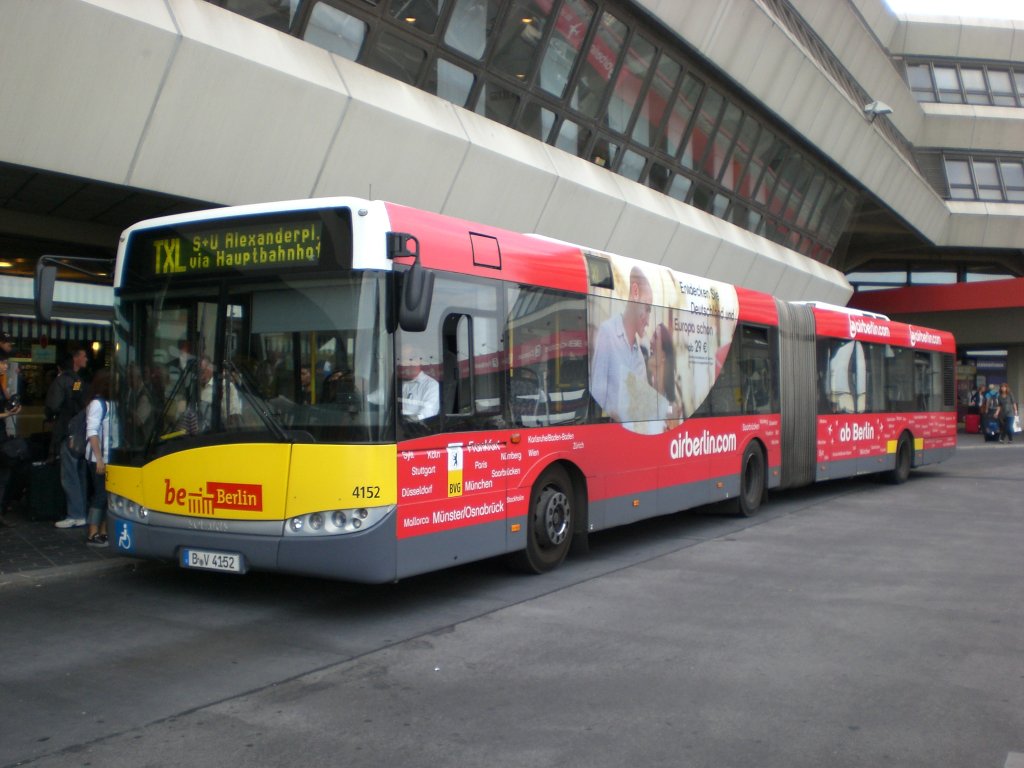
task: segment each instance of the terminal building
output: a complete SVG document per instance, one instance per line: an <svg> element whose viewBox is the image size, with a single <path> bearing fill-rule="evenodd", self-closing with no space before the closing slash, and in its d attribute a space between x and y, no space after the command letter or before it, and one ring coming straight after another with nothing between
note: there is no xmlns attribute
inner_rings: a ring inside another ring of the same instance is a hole
<svg viewBox="0 0 1024 768"><path fill-rule="evenodd" d="M32 320L29 276L41 254L113 257L121 230L140 219L212 206L335 195L383 199L622 254L795 299L851 306L953 331L959 340L961 398L976 384L1007 380L1018 393L1024 385L1024 22L896 15L880 0L49 0L8 0L0 6L0 325L27 362L46 361L47 342L89 341L101 351L111 291L103 276L60 284L56 322L42 328Z"/></svg>

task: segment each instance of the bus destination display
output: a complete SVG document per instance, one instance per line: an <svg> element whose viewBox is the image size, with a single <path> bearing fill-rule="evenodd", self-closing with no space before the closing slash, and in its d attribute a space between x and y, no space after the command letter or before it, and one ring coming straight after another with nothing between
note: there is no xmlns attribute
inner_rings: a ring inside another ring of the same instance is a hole
<svg viewBox="0 0 1024 768"><path fill-rule="evenodd" d="M321 221L306 221L292 223L221 227L186 231L178 229L152 239L148 259L155 276L180 277L227 271L242 272L287 266L314 266L319 264L323 242ZM144 246L137 254L145 259L146 254Z"/></svg>

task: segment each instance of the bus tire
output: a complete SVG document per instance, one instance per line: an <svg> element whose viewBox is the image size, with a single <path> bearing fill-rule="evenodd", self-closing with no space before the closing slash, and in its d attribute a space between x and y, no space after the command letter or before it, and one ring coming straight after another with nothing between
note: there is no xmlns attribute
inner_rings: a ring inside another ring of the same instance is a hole
<svg viewBox="0 0 1024 768"><path fill-rule="evenodd" d="M765 477L765 456L757 442L751 442L745 450L742 458L739 479L740 486L739 493L733 503L735 514L740 517L750 517L758 512L764 497L766 484Z"/></svg>
<svg viewBox="0 0 1024 768"><path fill-rule="evenodd" d="M565 470L556 465L545 470L534 484L530 495L530 507L527 523L527 539L526 548L512 556L512 564L518 569L528 573L539 574L552 570L563 562L573 540L575 517L573 486Z"/></svg>
<svg viewBox="0 0 1024 768"><path fill-rule="evenodd" d="M907 433L903 433L900 437L897 444L894 468L885 475L887 481L892 484L897 485L904 483L909 477L912 466L912 456L911 439Z"/></svg>

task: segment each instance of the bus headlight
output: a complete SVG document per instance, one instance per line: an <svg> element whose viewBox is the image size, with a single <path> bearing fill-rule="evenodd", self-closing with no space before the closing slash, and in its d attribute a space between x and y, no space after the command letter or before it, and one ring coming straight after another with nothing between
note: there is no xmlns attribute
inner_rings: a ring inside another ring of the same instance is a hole
<svg viewBox="0 0 1024 768"><path fill-rule="evenodd" d="M116 494L112 493L108 493L107 498L108 511L116 516L142 522L148 522L149 510L136 502Z"/></svg>
<svg viewBox="0 0 1024 768"><path fill-rule="evenodd" d="M291 518L287 521L284 530L286 536L319 536L342 535L366 530L375 526L388 517L395 509L395 505L341 510L323 510Z"/></svg>

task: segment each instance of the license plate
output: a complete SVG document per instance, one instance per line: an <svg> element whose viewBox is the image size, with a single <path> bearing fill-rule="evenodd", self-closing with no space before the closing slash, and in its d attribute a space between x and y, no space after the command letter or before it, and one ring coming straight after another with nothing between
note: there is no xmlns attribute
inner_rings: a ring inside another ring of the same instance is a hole
<svg viewBox="0 0 1024 768"><path fill-rule="evenodd" d="M185 568L237 573L243 573L241 554L194 549L182 549L181 567Z"/></svg>

